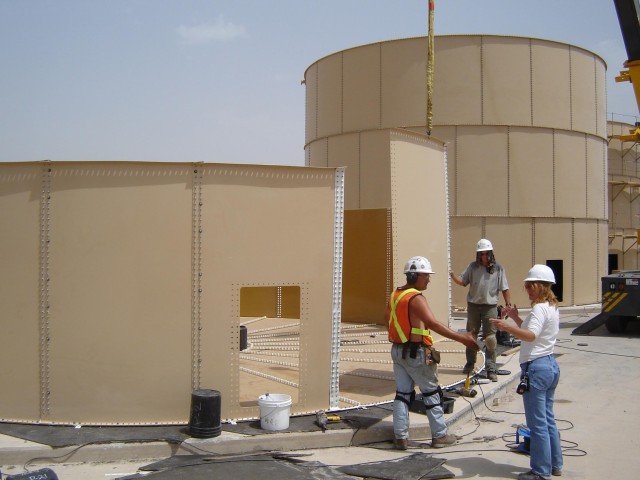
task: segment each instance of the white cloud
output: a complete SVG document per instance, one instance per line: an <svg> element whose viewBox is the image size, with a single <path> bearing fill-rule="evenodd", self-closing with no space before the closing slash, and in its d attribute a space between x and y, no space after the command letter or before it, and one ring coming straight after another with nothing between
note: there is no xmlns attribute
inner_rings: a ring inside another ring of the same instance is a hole
<svg viewBox="0 0 640 480"><path fill-rule="evenodd" d="M221 14L214 24L202 24L191 26L180 25L177 29L177 33L186 44L202 44L212 42L226 42L246 35L246 31L244 27L233 23L225 19Z"/></svg>

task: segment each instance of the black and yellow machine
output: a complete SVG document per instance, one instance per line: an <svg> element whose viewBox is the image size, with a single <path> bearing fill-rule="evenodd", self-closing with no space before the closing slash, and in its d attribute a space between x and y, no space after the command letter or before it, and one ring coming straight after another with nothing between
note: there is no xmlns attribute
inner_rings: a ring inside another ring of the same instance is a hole
<svg viewBox="0 0 640 480"><path fill-rule="evenodd" d="M625 331L629 322L637 320L640 315L640 270L634 271L622 271L602 277L602 308L600 313L571 332L577 335L586 335L597 328L604 324L610 333L621 333ZM621 71L615 81L632 83L637 103L640 111L640 0L613 0L616 10L628 58L624 63L626 70ZM640 142L640 122L636 122L635 127L628 135L619 135L613 136L623 142ZM640 242L640 230L638 230L638 242Z"/></svg>
<svg viewBox="0 0 640 480"><path fill-rule="evenodd" d="M585 323L574 329L572 333L576 335L586 335L605 323L607 329L612 333L620 333L624 332L629 322L637 320L640 313L640 270L636 271L623 271L602 277L602 308L600 313Z"/></svg>

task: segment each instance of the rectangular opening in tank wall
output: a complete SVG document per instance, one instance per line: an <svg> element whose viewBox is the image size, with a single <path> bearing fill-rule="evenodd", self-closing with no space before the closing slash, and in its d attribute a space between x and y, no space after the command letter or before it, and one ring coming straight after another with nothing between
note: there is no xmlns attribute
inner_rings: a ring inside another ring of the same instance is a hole
<svg viewBox="0 0 640 480"><path fill-rule="evenodd" d="M552 286L552 290L556 296L559 302L563 302L563 260L547 260L546 265L553 270L556 281L556 283Z"/></svg>
<svg viewBox="0 0 640 480"><path fill-rule="evenodd" d="M619 254L613 253L609 253L608 256L608 274L610 274L615 272L619 270L618 255Z"/></svg>
<svg viewBox="0 0 640 480"><path fill-rule="evenodd" d="M288 395L294 405L298 402L298 391L300 375L300 327L301 289L298 285L243 287L240 290L240 325L239 402L242 407L257 407L259 397L266 393Z"/></svg>

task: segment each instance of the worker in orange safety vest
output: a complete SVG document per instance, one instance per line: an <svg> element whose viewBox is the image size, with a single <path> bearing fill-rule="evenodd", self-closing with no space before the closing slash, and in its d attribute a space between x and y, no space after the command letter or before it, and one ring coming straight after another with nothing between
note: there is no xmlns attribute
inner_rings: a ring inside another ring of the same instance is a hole
<svg viewBox="0 0 640 480"><path fill-rule="evenodd" d="M433 271L429 260L419 255L408 259L404 269L407 281L405 285L394 290L390 297L385 317L389 332L389 340L393 343L391 351L396 387L396 394L393 405L394 444L397 449L406 450L408 446L409 420L409 407L415 396L415 386L418 386L422 394L431 431L433 448L439 448L454 444L458 441L456 435L448 434L442 406L443 393L438 383L437 373L438 353L433 347L433 340L431 330L477 351L480 347L470 333L459 333L436 320L435 316L422 292L427 289Z"/></svg>

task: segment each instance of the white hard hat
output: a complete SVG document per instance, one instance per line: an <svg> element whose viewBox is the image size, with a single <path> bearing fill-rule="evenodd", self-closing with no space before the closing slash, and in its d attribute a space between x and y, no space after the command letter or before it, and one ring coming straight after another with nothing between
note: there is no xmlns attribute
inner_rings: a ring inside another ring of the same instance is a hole
<svg viewBox="0 0 640 480"><path fill-rule="evenodd" d="M424 273L433 274L432 266L427 258L420 256L414 256L409 259L405 264L404 273Z"/></svg>
<svg viewBox="0 0 640 480"><path fill-rule="evenodd" d="M536 264L528 271L527 278L523 281L537 281L548 282L554 284L556 283L555 277L554 273L551 268L545 265Z"/></svg>
<svg viewBox="0 0 640 480"><path fill-rule="evenodd" d="M493 248L492 244L489 240L485 239L480 239L477 244L476 252L488 251L493 250Z"/></svg>

